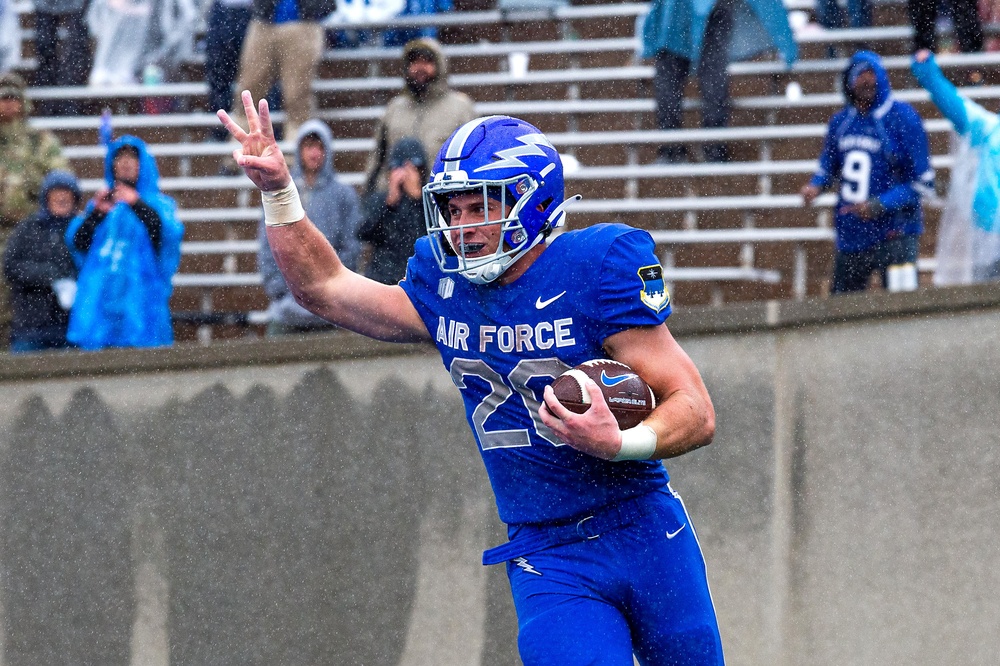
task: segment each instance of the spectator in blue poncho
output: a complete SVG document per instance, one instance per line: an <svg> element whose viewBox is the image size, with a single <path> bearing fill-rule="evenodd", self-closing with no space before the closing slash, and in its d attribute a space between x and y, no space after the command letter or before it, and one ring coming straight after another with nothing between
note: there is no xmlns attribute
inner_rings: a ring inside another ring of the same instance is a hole
<svg viewBox="0 0 1000 666"><path fill-rule="evenodd" d="M134 136L124 136L110 144L105 161L106 186L100 189L86 207L69 225L65 238L79 270L76 298L70 316L68 339L83 349L170 345L173 339L168 301L172 290L171 279L178 267L183 226L177 218L175 201L158 190L158 169L144 142Z"/></svg>
<svg viewBox="0 0 1000 666"><path fill-rule="evenodd" d="M960 139L951 173L949 195L940 220L936 253L937 263L934 281L936 285L964 284L976 281L1000 279L1000 117L960 94L956 88L944 75L929 50L922 50L916 53L911 69L918 82L930 92L932 100L942 113L952 124Z"/></svg>
<svg viewBox="0 0 1000 666"><path fill-rule="evenodd" d="M708 128L726 127L729 122L729 83L727 67L730 62L745 59L769 49L777 49L789 67L796 60L797 48L781 0L653 0L640 28L643 58L655 58L654 86L658 125L663 131L682 127L682 101L686 79L692 68L697 73L702 99L702 126ZM684 145L668 145L660 148L660 162L678 162L687 159ZM716 162L729 160L728 148L723 143L709 143L704 148L706 160Z"/></svg>

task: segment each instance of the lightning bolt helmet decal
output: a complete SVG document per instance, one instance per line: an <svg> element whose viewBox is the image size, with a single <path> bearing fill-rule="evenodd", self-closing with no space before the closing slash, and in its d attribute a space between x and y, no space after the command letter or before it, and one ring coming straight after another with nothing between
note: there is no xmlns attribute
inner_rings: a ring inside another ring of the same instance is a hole
<svg viewBox="0 0 1000 666"><path fill-rule="evenodd" d="M546 153L541 147L547 147L554 151L554 147L542 133L521 135L515 139L524 145L497 151L495 155L500 160L475 168L474 173L517 167L529 168L527 164L518 158L522 157L539 156L545 157Z"/></svg>
<svg viewBox="0 0 1000 666"><path fill-rule="evenodd" d="M565 223L565 200L562 162L559 153L543 133L525 121L506 116L488 116L473 120L457 129L441 148L435 161L430 182L423 188L426 229L436 258L444 273L458 273L478 285L493 281L530 249L545 240L551 231ZM477 220L470 224L450 224L448 202L451 197L468 193L482 194L484 211L490 199L500 202L500 215L497 219ZM502 239L497 249L478 256L468 256L464 235L467 229L485 224L501 224Z"/></svg>

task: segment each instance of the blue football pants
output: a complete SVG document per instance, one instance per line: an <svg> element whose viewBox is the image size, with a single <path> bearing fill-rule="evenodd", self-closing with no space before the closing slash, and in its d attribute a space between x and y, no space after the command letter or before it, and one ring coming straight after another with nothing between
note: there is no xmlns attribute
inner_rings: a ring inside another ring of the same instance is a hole
<svg viewBox="0 0 1000 666"><path fill-rule="evenodd" d="M506 563L519 623L518 647L524 666L633 666L633 652L643 666L722 665L724 661L715 611L709 591L704 560L695 533L680 498L669 489L649 494L648 512L638 522L605 533L596 538L547 548Z"/></svg>

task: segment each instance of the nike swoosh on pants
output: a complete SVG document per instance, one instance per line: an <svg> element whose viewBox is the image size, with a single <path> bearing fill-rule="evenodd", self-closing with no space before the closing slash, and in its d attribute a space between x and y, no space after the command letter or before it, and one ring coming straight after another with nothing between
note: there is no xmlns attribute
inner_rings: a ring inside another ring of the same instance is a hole
<svg viewBox="0 0 1000 666"><path fill-rule="evenodd" d="M687 525L686 526L686 522L685 525L683 525L675 531L671 533L672 532L666 532L666 538L669 540L673 538L679 534L682 530L684 530Z"/></svg>

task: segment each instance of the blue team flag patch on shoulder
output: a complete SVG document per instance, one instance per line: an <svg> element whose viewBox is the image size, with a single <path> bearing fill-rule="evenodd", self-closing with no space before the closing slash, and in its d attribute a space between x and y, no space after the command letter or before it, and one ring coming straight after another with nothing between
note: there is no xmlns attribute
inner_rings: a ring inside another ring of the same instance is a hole
<svg viewBox="0 0 1000 666"><path fill-rule="evenodd" d="M655 312L660 312L669 304L670 298L663 279L662 267L658 264L639 268L638 274L642 281L643 285L640 295L641 302Z"/></svg>

